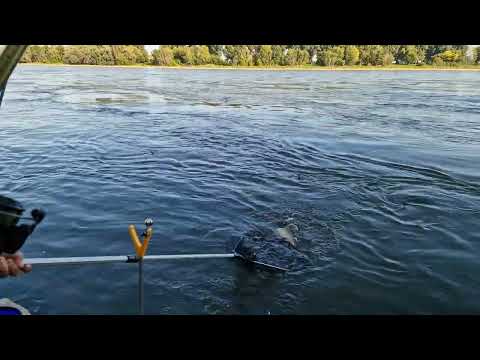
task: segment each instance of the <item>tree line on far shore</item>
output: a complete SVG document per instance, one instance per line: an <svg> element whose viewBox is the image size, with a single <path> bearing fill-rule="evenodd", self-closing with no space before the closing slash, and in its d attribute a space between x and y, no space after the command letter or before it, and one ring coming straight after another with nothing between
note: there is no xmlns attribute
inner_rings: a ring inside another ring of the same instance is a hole
<svg viewBox="0 0 480 360"><path fill-rule="evenodd" d="M371 66L388 66L393 64L412 65L458 66L468 64L480 64L480 47L475 48L469 55L467 46L459 45L162 45L150 54L146 50L144 45L71 45L67 46L31 45L27 49L20 61L24 63L48 63L71 64L100 65L136 65L183 66L209 65L232 66L300 66L309 64L323 66L352 66L356 65Z"/></svg>

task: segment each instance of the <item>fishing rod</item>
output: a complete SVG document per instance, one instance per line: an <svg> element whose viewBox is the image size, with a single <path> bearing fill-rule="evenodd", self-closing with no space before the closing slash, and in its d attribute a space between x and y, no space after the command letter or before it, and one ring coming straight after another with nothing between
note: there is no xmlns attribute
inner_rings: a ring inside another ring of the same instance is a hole
<svg viewBox="0 0 480 360"><path fill-rule="evenodd" d="M9 78L23 54L28 46L26 45L0 45L0 105L1 105L7 82Z"/></svg>
<svg viewBox="0 0 480 360"><path fill-rule="evenodd" d="M76 257L35 258L24 259L25 262L31 265L73 265L90 264L113 263L134 263L139 261L139 258L133 255L121 255L117 256L98 256ZM248 257L236 251L229 253L216 253L194 254L181 254L159 255L147 255L142 258L142 261L178 260L187 259L202 259L225 258L239 258L263 267L280 271L287 271L288 269L278 266L261 262Z"/></svg>
<svg viewBox="0 0 480 360"><path fill-rule="evenodd" d="M146 255L148 247L153 235L153 221L150 217L144 220L145 229L141 235L142 241L138 235L135 225L128 225L128 233L132 241L135 251L134 255L104 256L70 257L36 258L30 258L24 259L24 263L37 266L82 265L116 263L138 263L138 300L139 314L144 315L144 273L143 262L197 259L239 259L246 263L271 271L280 272L286 272L288 269L279 266L258 261L253 250L244 246L242 239L237 243L231 253L180 254L170 254ZM28 237L34 230L37 225L42 221L46 214L42 209L32 209L30 218L23 217L24 208L19 202L0 195L0 254L14 254L22 247ZM32 225L17 225L20 219L26 219L35 221Z"/></svg>
<svg viewBox="0 0 480 360"><path fill-rule="evenodd" d="M173 260L196 259L231 259L236 258L271 271L287 272L287 269L282 267L257 261L252 254L243 253L241 248L242 242L239 242L231 253L185 254L157 255L146 255L149 244L153 234L153 220L148 217L145 221L146 230L141 234L143 238L141 242L134 225L129 225L128 230L131 239L135 249L135 255L105 256L75 257L45 258L31 258L23 260L25 263L33 265L79 265L94 264L117 263L138 263L138 303L140 316L144 314L144 280L143 263L146 261L160 261Z"/></svg>

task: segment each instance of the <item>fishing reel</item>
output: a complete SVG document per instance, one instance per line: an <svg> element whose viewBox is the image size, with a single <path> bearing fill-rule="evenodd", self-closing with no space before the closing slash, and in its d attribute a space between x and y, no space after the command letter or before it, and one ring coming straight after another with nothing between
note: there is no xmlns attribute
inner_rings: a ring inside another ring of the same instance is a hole
<svg viewBox="0 0 480 360"><path fill-rule="evenodd" d="M31 217L22 216L25 210L19 202L8 197L0 196L0 253L14 254L16 252L23 246L27 238L32 234L36 227L44 218L46 214L42 209L35 209L31 210ZM34 222L30 224L18 224L21 219L32 221Z"/></svg>

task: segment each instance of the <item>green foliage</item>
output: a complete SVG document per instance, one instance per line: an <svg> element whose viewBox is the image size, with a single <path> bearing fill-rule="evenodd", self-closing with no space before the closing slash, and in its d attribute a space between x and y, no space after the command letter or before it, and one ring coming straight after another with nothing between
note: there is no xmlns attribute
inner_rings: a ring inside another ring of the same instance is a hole
<svg viewBox="0 0 480 360"><path fill-rule="evenodd" d="M229 45L226 49L228 55L226 55L232 65L239 66L249 66L253 65L253 57L250 50L248 46L233 46Z"/></svg>
<svg viewBox="0 0 480 360"><path fill-rule="evenodd" d="M426 45L425 48L425 59L427 63L432 63L435 56L438 55L447 50L453 49L453 45Z"/></svg>
<svg viewBox="0 0 480 360"><path fill-rule="evenodd" d="M87 46L82 45L78 46L67 46L65 49L64 58L64 62L68 64L81 65L79 64L97 65L99 64L97 60L98 60L96 54L96 49L92 46ZM113 58L111 55L111 64L113 64ZM111 48L110 51L111 54Z"/></svg>
<svg viewBox="0 0 480 360"><path fill-rule="evenodd" d="M308 53L310 61L311 63L311 61L317 53L317 46L315 45L302 45L299 47L303 50L306 50Z"/></svg>
<svg viewBox="0 0 480 360"><path fill-rule="evenodd" d="M174 60L173 50L171 48L162 46L158 49L155 49L152 53L152 65L168 66L172 66L176 65L175 61Z"/></svg>
<svg viewBox="0 0 480 360"><path fill-rule="evenodd" d="M348 65L356 65L359 61L359 57L360 53L359 49L355 46L346 46L345 49L345 64Z"/></svg>
<svg viewBox="0 0 480 360"><path fill-rule="evenodd" d="M447 50L437 55L446 63L454 63L458 61L461 57L461 52L456 50Z"/></svg>
<svg viewBox="0 0 480 360"><path fill-rule="evenodd" d="M425 58L425 50L419 47L411 45L401 46L397 54L397 62L400 64L417 64L423 62Z"/></svg>
<svg viewBox="0 0 480 360"><path fill-rule="evenodd" d="M309 52L306 50L301 49L297 50L297 64L300 65L304 65L310 63L311 58L310 57Z"/></svg>
<svg viewBox="0 0 480 360"><path fill-rule="evenodd" d="M25 51L21 59L20 58L20 63L32 63L32 50L33 46L29 46Z"/></svg>
<svg viewBox="0 0 480 360"><path fill-rule="evenodd" d="M209 50L207 46L193 46L195 47L191 48L193 60L193 64L197 65L201 65L210 64L211 62L211 56Z"/></svg>
<svg viewBox="0 0 480 360"><path fill-rule="evenodd" d="M283 64L289 66L296 66L308 64L310 59L308 51L297 48L289 48L283 60Z"/></svg>
<svg viewBox="0 0 480 360"><path fill-rule="evenodd" d="M360 65L371 65L375 66L379 65L383 65L384 62L385 50L382 46L378 45L369 45L365 46L360 46Z"/></svg>
<svg viewBox="0 0 480 360"><path fill-rule="evenodd" d="M148 56L146 59L144 53L137 46L131 45L112 45L113 53L114 57L115 65L132 65L140 63L144 63L148 61Z"/></svg>
<svg viewBox="0 0 480 360"><path fill-rule="evenodd" d="M210 63L217 65L225 65L225 62L223 58L224 54L224 46L222 45L207 45L210 55Z"/></svg>
<svg viewBox="0 0 480 360"><path fill-rule="evenodd" d="M67 64L82 64L84 55L83 56L82 46L68 46L70 47L66 47L64 54L64 62Z"/></svg>
<svg viewBox="0 0 480 360"><path fill-rule="evenodd" d="M384 54L383 58L383 62L382 65L387 66L391 65L393 63L394 59L394 57L390 52L386 51Z"/></svg>
<svg viewBox="0 0 480 360"><path fill-rule="evenodd" d="M47 51L47 46L43 46L33 45L27 48L21 60L22 62L41 63L46 63L48 62Z"/></svg>
<svg viewBox="0 0 480 360"><path fill-rule="evenodd" d="M92 53L92 57L96 60L94 60L93 64L98 65L114 65L116 64L114 54L112 47L113 46L106 45L102 45L104 46L90 46L89 49Z"/></svg>
<svg viewBox="0 0 480 360"><path fill-rule="evenodd" d="M249 50L251 55L254 59L257 54L260 46L256 45L247 45L248 50Z"/></svg>
<svg viewBox="0 0 480 360"><path fill-rule="evenodd" d="M339 46L321 50L317 55L317 64L325 66L340 66L345 65L345 48ZM351 52L351 50L348 51Z"/></svg>
<svg viewBox="0 0 480 360"><path fill-rule="evenodd" d="M438 54L442 52L439 48L439 46L437 45L427 45L425 51L426 62L430 64L434 63L433 62L433 58Z"/></svg>
<svg viewBox="0 0 480 360"><path fill-rule="evenodd" d="M381 46L384 48L386 54L387 52L389 53L394 57L394 61L397 56L398 52L401 47L400 45L385 45Z"/></svg>
<svg viewBox="0 0 480 360"><path fill-rule="evenodd" d="M224 49L223 53L226 59L226 63L228 64L232 64L234 55L235 47L234 45L226 45Z"/></svg>
<svg viewBox="0 0 480 360"><path fill-rule="evenodd" d="M28 47L20 61L26 63L56 63L102 65L123 65L148 64L168 66L183 65L205 65L209 64L243 66L299 66L307 64L316 59L316 64L323 66L359 65L372 66L389 66L393 63L404 65L420 65L426 64L457 66L461 64L480 64L480 48L474 49L471 57L467 56L468 48L464 45L306 45L193 45L189 46L179 45L163 45L149 56L144 45L86 45L64 46L45 46L33 45Z"/></svg>
<svg viewBox="0 0 480 360"><path fill-rule="evenodd" d="M194 58L193 53L191 48L186 46L182 46L178 47L174 47L173 50L174 59L176 63L184 65L193 65L194 63Z"/></svg>
<svg viewBox="0 0 480 360"><path fill-rule="evenodd" d="M272 48L272 60L273 64L277 65L281 65L285 62L284 61L285 46L279 45L273 45Z"/></svg>
<svg viewBox="0 0 480 360"><path fill-rule="evenodd" d="M464 45L454 45L453 47L458 55L457 62L460 63L465 63L467 62L467 58L468 46Z"/></svg>
<svg viewBox="0 0 480 360"><path fill-rule="evenodd" d="M80 45L78 46L66 46L64 49L63 62L67 64L86 65L130 65L148 62L148 55L145 54L145 50L133 45ZM50 62L55 62L51 60Z"/></svg>
<svg viewBox="0 0 480 360"><path fill-rule="evenodd" d="M19 61L21 63L31 63L31 46L28 46L23 55Z"/></svg>
<svg viewBox="0 0 480 360"><path fill-rule="evenodd" d="M223 57L222 54L220 55L211 55L211 64L218 65L227 65L227 63Z"/></svg>
<svg viewBox="0 0 480 360"><path fill-rule="evenodd" d="M435 55L432 60L432 64L435 66L443 66L445 64L441 57L439 55Z"/></svg>
<svg viewBox="0 0 480 360"><path fill-rule="evenodd" d="M139 64L145 64L149 63L150 57L144 45L133 45L133 47L137 49L135 50L136 54L136 63Z"/></svg>
<svg viewBox="0 0 480 360"><path fill-rule="evenodd" d="M23 57L23 62L30 62L53 63L62 63L64 55L64 50L63 46L32 46L28 47Z"/></svg>
<svg viewBox="0 0 480 360"><path fill-rule="evenodd" d="M255 64L261 66L269 66L273 65L273 55L272 46L270 45L261 45L258 50L258 52L255 57Z"/></svg>
<svg viewBox="0 0 480 360"><path fill-rule="evenodd" d="M220 58L223 52L224 45L207 45L209 51L212 56L216 56Z"/></svg>

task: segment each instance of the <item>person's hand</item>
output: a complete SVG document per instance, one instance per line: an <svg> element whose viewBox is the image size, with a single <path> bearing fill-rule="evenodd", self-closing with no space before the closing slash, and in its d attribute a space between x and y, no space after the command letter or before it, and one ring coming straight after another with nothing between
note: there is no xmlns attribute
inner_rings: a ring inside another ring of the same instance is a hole
<svg viewBox="0 0 480 360"><path fill-rule="evenodd" d="M30 272L32 268L31 265L25 264L23 262L23 255L20 251L13 255L0 255L0 277L17 276L21 274Z"/></svg>

